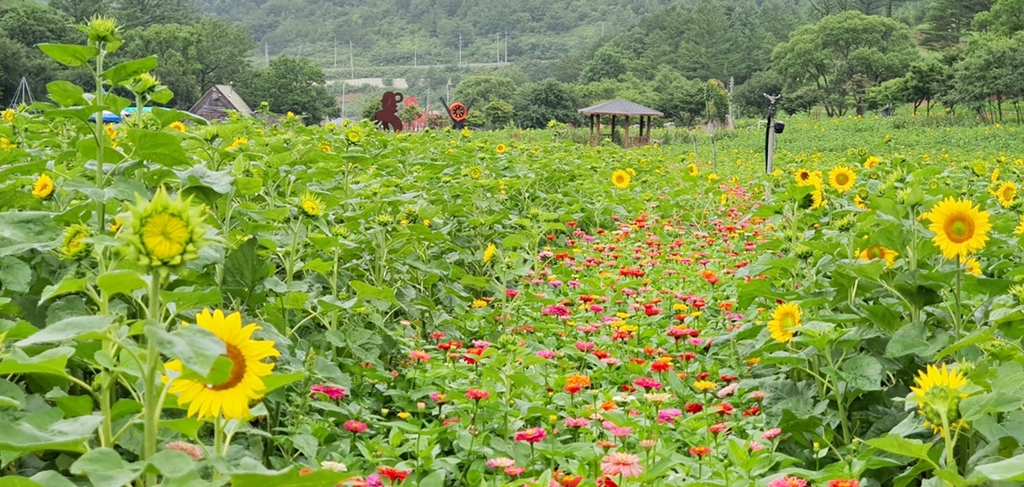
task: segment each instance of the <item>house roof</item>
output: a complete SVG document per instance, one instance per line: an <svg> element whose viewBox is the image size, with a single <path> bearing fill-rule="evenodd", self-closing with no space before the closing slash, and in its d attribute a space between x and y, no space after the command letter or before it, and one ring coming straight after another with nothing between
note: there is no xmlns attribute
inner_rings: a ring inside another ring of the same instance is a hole
<svg viewBox="0 0 1024 487"><path fill-rule="evenodd" d="M600 104L578 110L578 113L592 115L610 115L633 116L644 116L663 117L664 113L624 99L617 99Z"/></svg>
<svg viewBox="0 0 1024 487"><path fill-rule="evenodd" d="M246 103L233 89L230 85L216 85L205 94L196 103L189 111L193 113L201 115L200 111L213 111L234 110L245 116L250 116L254 113Z"/></svg>

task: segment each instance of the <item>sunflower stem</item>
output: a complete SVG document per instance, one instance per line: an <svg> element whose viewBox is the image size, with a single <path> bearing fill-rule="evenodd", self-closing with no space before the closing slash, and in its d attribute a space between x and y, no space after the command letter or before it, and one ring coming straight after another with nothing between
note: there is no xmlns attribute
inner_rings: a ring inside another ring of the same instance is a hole
<svg viewBox="0 0 1024 487"><path fill-rule="evenodd" d="M957 266L957 271L955 274L955 287L954 291L955 307L956 309L954 317L954 343L959 342L962 328L962 278L963 272L962 268L964 264L961 256L958 255L956 260Z"/></svg>
<svg viewBox="0 0 1024 487"><path fill-rule="evenodd" d="M159 392L162 388L157 387L157 373L160 365L159 354L154 341L150 340L148 343L145 367L143 371L144 393L143 405L144 409L144 435L142 461L147 460L156 453L157 435L159 428L159 418L161 409ZM148 310L148 322L159 324L161 321L162 309L160 300L161 276L159 269L154 269L151 274ZM150 486L157 484L157 476L153 474L146 474L144 485Z"/></svg>

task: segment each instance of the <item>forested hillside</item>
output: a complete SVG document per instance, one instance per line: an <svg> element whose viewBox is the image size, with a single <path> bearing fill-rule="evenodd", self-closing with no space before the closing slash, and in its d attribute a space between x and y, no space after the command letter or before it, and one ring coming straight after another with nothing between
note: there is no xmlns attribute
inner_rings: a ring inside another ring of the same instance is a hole
<svg viewBox="0 0 1024 487"><path fill-rule="evenodd" d="M791 112L816 110L831 116L908 104L929 114L937 103L948 113L968 111L986 119L1001 119L1005 110L1021 119L1024 94L1024 0L651 0L632 2L613 0L345 0L49 0L49 6L32 0L0 0L0 100L7 104L23 75L38 96L53 78L88 83L87 72L58 66L34 47L41 42L63 42L75 33L71 25L97 14L117 17L127 42L112 60L156 54L161 63L155 72L176 95L171 104L186 108L214 84L232 84L253 106L267 100L270 111L303 113L312 121L331 116L359 117L386 88L349 87L342 80L367 77L407 79L405 94L434 102L441 93L475 105L470 125L494 127L512 122L520 126L542 126L549 121L578 122L577 107L623 96L665 112L667 121L688 124L758 113L766 109L762 92L784 93L781 109Z"/></svg>

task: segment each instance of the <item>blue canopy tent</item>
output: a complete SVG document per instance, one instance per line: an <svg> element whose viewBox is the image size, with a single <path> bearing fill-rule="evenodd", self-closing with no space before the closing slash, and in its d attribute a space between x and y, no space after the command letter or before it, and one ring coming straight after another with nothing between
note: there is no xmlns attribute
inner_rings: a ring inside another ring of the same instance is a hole
<svg viewBox="0 0 1024 487"><path fill-rule="evenodd" d="M105 123L118 123L122 122L122 117L118 115L108 111L104 111L102 117L102 121ZM88 121L93 122L97 119L94 114Z"/></svg>
<svg viewBox="0 0 1024 487"><path fill-rule="evenodd" d="M137 107L127 107L123 110L122 110L120 115L122 119L128 119L133 117L138 111ZM143 113L148 113L152 112L153 107L148 107L143 107Z"/></svg>

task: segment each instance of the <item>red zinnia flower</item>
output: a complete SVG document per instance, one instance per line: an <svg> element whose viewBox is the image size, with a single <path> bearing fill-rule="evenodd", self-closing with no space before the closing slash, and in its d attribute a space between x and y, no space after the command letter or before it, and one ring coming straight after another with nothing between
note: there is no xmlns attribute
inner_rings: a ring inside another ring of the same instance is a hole
<svg viewBox="0 0 1024 487"><path fill-rule="evenodd" d="M311 392L310 397L316 397L317 394L323 394L332 399L343 399L346 394L345 388L339 386L323 385L313 385L311 388Z"/></svg>
<svg viewBox="0 0 1024 487"><path fill-rule="evenodd" d="M400 482L405 480L411 471L406 471L387 466L378 466L377 471L382 475L386 477L393 483L397 480Z"/></svg>
<svg viewBox="0 0 1024 487"><path fill-rule="evenodd" d="M348 420L343 424L344 429L350 432L355 433L362 433L368 428L367 424L356 420Z"/></svg>
<svg viewBox="0 0 1024 487"><path fill-rule="evenodd" d="M514 441L520 441L530 443L537 443L543 440L547 435L546 431L543 428L535 427L526 430L517 432L514 437Z"/></svg>
<svg viewBox="0 0 1024 487"><path fill-rule="evenodd" d="M489 398L489 392L484 390L478 389L470 389L465 394L466 398L473 400L479 401L480 400Z"/></svg>
<svg viewBox="0 0 1024 487"><path fill-rule="evenodd" d="M689 451L690 454L702 458L712 452L712 448L705 446L696 446L690 448Z"/></svg>
<svg viewBox="0 0 1024 487"><path fill-rule="evenodd" d="M859 481L856 479L836 479L828 482L827 487L860 487Z"/></svg>

